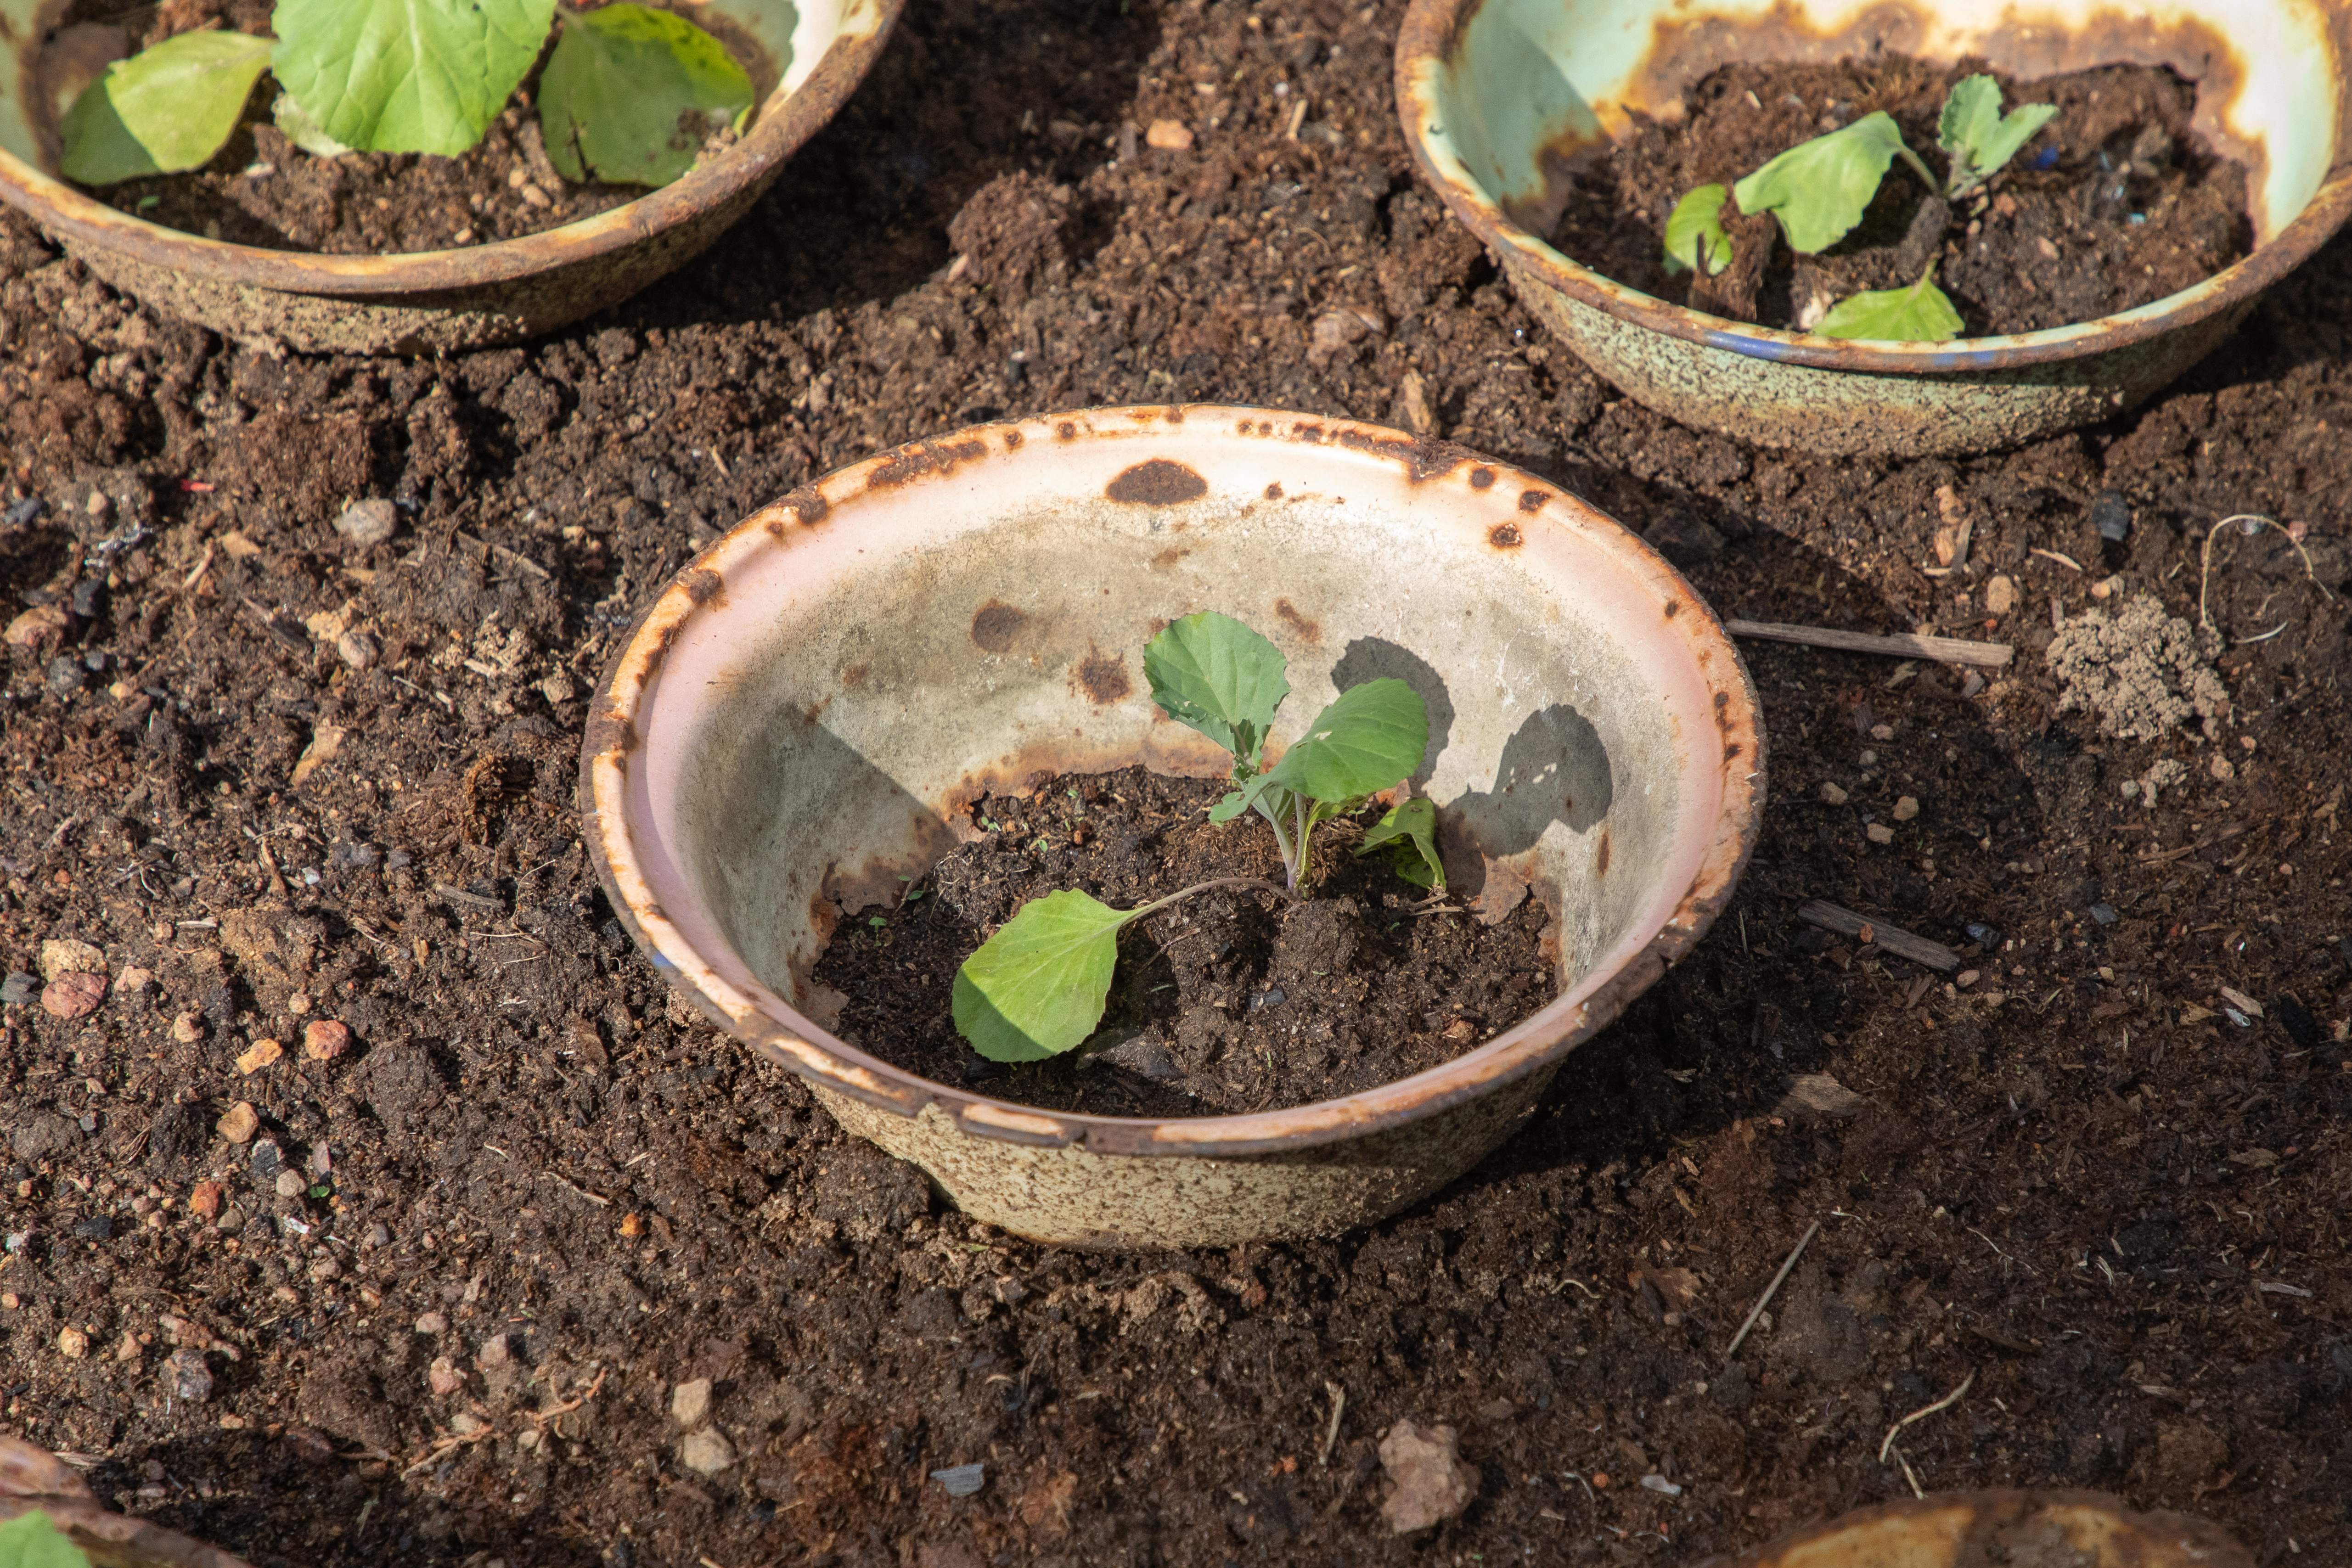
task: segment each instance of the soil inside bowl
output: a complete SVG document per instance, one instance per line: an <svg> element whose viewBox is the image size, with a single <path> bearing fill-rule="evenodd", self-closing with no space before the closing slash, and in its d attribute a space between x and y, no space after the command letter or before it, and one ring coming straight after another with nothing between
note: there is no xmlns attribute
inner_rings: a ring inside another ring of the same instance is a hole
<svg viewBox="0 0 2352 1568"><path fill-rule="evenodd" d="M1107 775L1057 777L1027 799L992 795L972 810L982 838L945 858L895 907L871 906L845 915L814 975L847 997L835 1030L842 1039L906 1071L1035 1107L1102 1115L1177 1117L1265 1112L1354 1093L1434 1067L1486 1041L1552 999L1557 985L1538 949L1549 913L1531 898L1495 925L1401 880L1381 856L1352 853L1361 828L1341 820L1316 829L1311 896L1298 901L1246 889L1220 889L1186 899L1127 928L1103 1025L1087 1043L1053 1061L1009 1066L982 1061L955 1030L950 1005L958 966L1025 901L1072 887L1124 909L1214 877L1283 877L1269 830L1255 818L1211 826L1205 812L1228 789L1224 781L1172 779L1135 768Z"/></svg>
<svg viewBox="0 0 2352 1568"><path fill-rule="evenodd" d="M1620 283L1710 314L1800 330L1853 293L1912 285L1930 261L1971 337L2041 330L2096 319L2155 301L2226 268L2252 249L2246 169L2215 153L2191 129L2195 87L2161 67L2107 67L2022 81L1998 75L2004 107L2049 102L2060 111L1982 190L1949 205L1897 160L1858 228L1819 256L1794 256L1770 215L1741 216L1725 206L1736 257L1720 276L1668 275L1662 241L1667 217L1686 192L1705 183L1734 183L1787 149L1882 109L1898 122L1906 143L1940 174L1937 120L1951 83L1985 68L1979 60L1944 65L1889 55L1823 64L1737 63L1710 73L1685 95L1686 120L1673 125L1636 113L1631 131L1584 165L1552 239L1560 252Z"/></svg>
<svg viewBox="0 0 2352 1568"><path fill-rule="evenodd" d="M247 106L247 119L204 168L86 189L100 201L152 223L226 242L271 249L339 255L405 253L458 248L521 237L604 213L647 194L646 186L567 182L548 159L531 105L539 78L536 68L477 146L456 157L355 152L333 157L317 157L298 148L268 119L279 89L266 73ZM258 35L268 33L273 0L169 0L125 13L101 0L77 0L50 45L127 55L182 33L219 26ZM746 58L743 39L722 39L759 83L772 78ZM705 160L734 143L734 133L723 131L704 144Z"/></svg>

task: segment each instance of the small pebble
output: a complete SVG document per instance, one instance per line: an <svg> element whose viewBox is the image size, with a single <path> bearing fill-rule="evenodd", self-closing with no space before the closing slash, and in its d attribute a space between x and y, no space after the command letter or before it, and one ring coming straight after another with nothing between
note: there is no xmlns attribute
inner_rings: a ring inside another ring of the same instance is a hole
<svg viewBox="0 0 2352 1568"><path fill-rule="evenodd" d="M551 200L546 193L534 183L527 183L518 188L518 193L526 204L537 209L544 210L551 206Z"/></svg>
<svg viewBox="0 0 2352 1568"><path fill-rule="evenodd" d="M1820 799L1824 802L1833 806L1845 804L1849 799L1848 792L1835 783L1824 781L1819 790Z"/></svg>
<svg viewBox="0 0 2352 1568"><path fill-rule="evenodd" d="M236 1058L236 1064L241 1073L249 1076L276 1063L283 1056L283 1047L279 1041L270 1039L264 1039L255 1042L250 1048Z"/></svg>
<svg viewBox="0 0 2352 1568"><path fill-rule="evenodd" d="M26 971L10 971L4 982L0 982L0 1004L11 1006L22 1005L36 998L40 992L40 983L37 977Z"/></svg>
<svg viewBox="0 0 2352 1568"><path fill-rule="evenodd" d="M380 655L380 643L372 634L357 632L345 632L336 639L334 645L337 655L345 664L355 670L364 671L374 664Z"/></svg>
<svg viewBox="0 0 2352 1568"><path fill-rule="evenodd" d="M1985 607L1988 614L1996 617L2005 616L2014 608L2017 598L2017 588L2012 579L2004 575L1994 577L1988 581L1984 592Z"/></svg>
<svg viewBox="0 0 2352 1568"><path fill-rule="evenodd" d="M347 1050L350 1042L350 1030L341 1021L321 1019L305 1025L303 1039L304 1055L311 1061L325 1061L335 1060Z"/></svg>
<svg viewBox="0 0 2352 1568"><path fill-rule="evenodd" d="M678 1456L681 1464L698 1474L706 1476L716 1475L734 1464L736 1457L731 1447L724 1437L715 1430L706 1429L688 1434L679 1444Z"/></svg>
<svg viewBox="0 0 2352 1568"><path fill-rule="evenodd" d="M460 1391L465 1385L464 1375L458 1371L450 1358L444 1356L434 1359L428 1368L428 1386L436 1396L446 1396Z"/></svg>
<svg viewBox="0 0 2352 1568"><path fill-rule="evenodd" d="M208 1180L197 1183L192 1190L188 1202L189 1211L208 1221L217 1216L221 1209L224 1194L223 1185L217 1181Z"/></svg>
<svg viewBox="0 0 2352 1568"><path fill-rule="evenodd" d="M302 1174L291 1169L279 1171L274 1185L274 1189L278 1197L286 1198L298 1198L303 1195L308 1185Z"/></svg>
<svg viewBox="0 0 2352 1568"><path fill-rule="evenodd" d="M984 1466L981 1463L971 1463L931 1471L930 1478L940 1481L951 1498L961 1498L976 1494L984 1485Z"/></svg>
<svg viewBox="0 0 2352 1568"><path fill-rule="evenodd" d="M199 1043L205 1037L205 1028L202 1014L192 1010L180 1014L175 1019L172 1030L173 1040L183 1044Z"/></svg>
<svg viewBox="0 0 2352 1568"><path fill-rule="evenodd" d="M38 965L44 981L54 981L65 974L84 973L104 976L109 970L102 950L94 945L72 939L47 939L40 945Z"/></svg>
<svg viewBox="0 0 2352 1568"><path fill-rule="evenodd" d="M1882 845L1891 844L1895 837L1893 829L1882 823L1871 823L1865 829L1866 836L1872 842Z"/></svg>
<svg viewBox="0 0 2352 1568"><path fill-rule="evenodd" d="M278 1175L285 1166L282 1152L274 1139L264 1139L255 1144L248 1156L248 1164L256 1179L265 1183L274 1183Z"/></svg>
<svg viewBox="0 0 2352 1568"><path fill-rule="evenodd" d="M673 1389L671 1406L672 1418L680 1427L690 1429L701 1426L709 1415L711 1403L712 1381L707 1377L678 1384Z"/></svg>
<svg viewBox="0 0 2352 1568"><path fill-rule="evenodd" d="M288 997L285 1006L288 1013L298 1018L308 1014L311 1009L312 1003L308 992L297 991Z"/></svg>
<svg viewBox="0 0 2352 1568"><path fill-rule="evenodd" d="M1147 131L1145 139L1148 145L1155 149L1166 151L1186 151L1193 146L1195 139L1192 131L1179 120L1163 119L1152 121Z"/></svg>
<svg viewBox="0 0 2352 1568"><path fill-rule="evenodd" d="M2108 490L2102 493L2094 503L2090 516L2094 527L2103 540L2120 543L2129 536L2132 524L2132 513L2127 502L2117 491Z"/></svg>
<svg viewBox="0 0 2352 1568"><path fill-rule="evenodd" d="M2110 904L2104 903L2097 903L2088 907L2088 913L2096 923L2103 925L2114 925L2119 920L2118 912Z"/></svg>
<svg viewBox="0 0 2352 1568"><path fill-rule="evenodd" d="M435 1310L420 1315L413 1325L415 1332L422 1335L437 1336L448 1330L448 1322L445 1314Z"/></svg>
<svg viewBox="0 0 2352 1568"><path fill-rule="evenodd" d="M68 1359L80 1360L86 1355L88 1348L88 1337L81 1330L68 1326L59 1330L56 1343L59 1354Z"/></svg>
<svg viewBox="0 0 2352 1568"><path fill-rule="evenodd" d="M392 537L397 526L397 509L390 499L372 498L360 501L346 508L334 521L334 530L352 547L365 548L384 542Z"/></svg>
<svg viewBox="0 0 2352 1568"><path fill-rule="evenodd" d="M483 1342L477 1354L477 1364L486 1371L508 1365L513 1359L511 1340L508 1334L501 1333L490 1336Z"/></svg>
<svg viewBox="0 0 2352 1568"><path fill-rule="evenodd" d="M252 1138L259 1126L258 1114L251 1103L238 1101L216 1122L216 1130L223 1138L234 1144L242 1144Z"/></svg>
<svg viewBox="0 0 2352 1568"><path fill-rule="evenodd" d="M51 660L46 669L46 684L51 692L61 696L72 695L80 691L87 682L87 672L79 660L68 655L58 655Z"/></svg>
<svg viewBox="0 0 2352 1568"><path fill-rule="evenodd" d="M68 1019L82 1018L96 1010L105 997L108 982L101 974L72 973L61 977L46 987L41 993L41 1004L44 1010L58 1018Z"/></svg>
<svg viewBox="0 0 2352 1568"><path fill-rule="evenodd" d="M1918 816L1919 805L1915 797L1906 796L1898 799L1891 812L1893 819L1898 822L1911 821Z"/></svg>
<svg viewBox="0 0 2352 1568"><path fill-rule="evenodd" d="M173 1352L160 1369L159 1378L170 1396L187 1403L200 1403L209 1399L214 1390L214 1379L200 1351L184 1347Z"/></svg>

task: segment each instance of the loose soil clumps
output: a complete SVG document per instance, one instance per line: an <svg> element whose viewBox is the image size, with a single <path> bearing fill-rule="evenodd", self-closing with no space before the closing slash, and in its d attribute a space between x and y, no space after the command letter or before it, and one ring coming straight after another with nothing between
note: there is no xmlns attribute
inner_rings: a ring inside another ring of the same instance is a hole
<svg viewBox="0 0 2352 1568"><path fill-rule="evenodd" d="M2230 695L2211 662L2222 651L2220 635L2167 613L2158 599L2134 598L2113 618L2094 608L2059 630L2046 652L2048 665L2062 689L2057 711L2093 711L2104 734L2119 738L2156 738L2197 721L2203 738L2217 738L2230 714Z"/></svg>
<svg viewBox="0 0 2352 1568"><path fill-rule="evenodd" d="M1737 62L1709 74L1685 95L1688 120L1675 125L1636 113L1624 139L1591 155L1552 238L1561 252L1615 281L1696 309L1791 331L1811 329L1835 302L1864 291L1909 287L1930 262L1971 336L2035 331L2091 320L2158 299L2224 269L2252 248L2245 169L2215 154L2190 128L2195 87L2158 67L2108 67L2024 82L1996 75L2006 104L2052 102L2060 112L1979 194L1950 206L1898 162L1852 235L1816 256L1791 255L1769 215L1724 215L1737 255L1717 277L1670 277L1663 260L1665 221L1685 193L1705 183L1733 183L1787 149L1883 109L1896 120L1907 143L1936 166L1937 118L1952 82L1984 68L1980 60L1938 65L1895 54L1822 65Z"/></svg>
<svg viewBox="0 0 2352 1568"><path fill-rule="evenodd" d="M933 1081L975 1085L993 1096L1056 1110L1123 1116L1197 1116L1264 1112L1362 1092L1440 1064L1488 1040L1551 999L1557 985L1541 954L1548 912L1532 899L1490 927L1448 896L1433 897L1398 878L1384 861L1350 852L1357 836L1343 818L1318 830L1308 897L1223 888L1187 899L1129 927L1101 1028L1066 1057L1010 1068L981 1059L956 1030L950 1009L957 968L985 937L1031 899L1072 887L1126 909L1213 877L1282 877L1270 832L1255 817L1211 826L1204 813L1228 789L1226 780L1173 779L1134 768L1112 774L1055 778L1028 797L989 796L971 810L979 839L948 856L897 904L846 913L815 970L815 979L847 995L835 1031L860 1049Z"/></svg>

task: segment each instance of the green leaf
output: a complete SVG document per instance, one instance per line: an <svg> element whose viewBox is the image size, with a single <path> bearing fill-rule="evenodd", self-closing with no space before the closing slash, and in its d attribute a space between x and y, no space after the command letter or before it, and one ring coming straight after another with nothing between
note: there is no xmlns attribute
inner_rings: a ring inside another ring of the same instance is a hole
<svg viewBox="0 0 2352 1568"><path fill-rule="evenodd" d="M69 178L91 186L198 168L215 155L232 134L257 79L269 64L271 40L231 31L208 30L177 35L125 60L114 61L75 101L60 121L63 172Z"/></svg>
<svg viewBox="0 0 2352 1568"><path fill-rule="evenodd" d="M335 157L350 152L352 149L325 133L289 94L280 91L273 105L271 117L278 129L300 150L320 157Z"/></svg>
<svg viewBox="0 0 2352 1568"><path fill-rule="evenodd" d="M1668 271L1699 270L1710 275L1722 272L1732 261L1731 243L1719 216L1728 193L1724 184L1713 183L1695 187L1677 204L1665 225L1664 244Z"/></svg>
<svg viewBox="0 0 2352 1568"><path fill-rule="evenodd" d="M1781 153L1734 185L1734 193L1743 214L1775 213L1792 250L1815 254L1842 239L1860 222L1894 158L1899 153L1911 162L1932 190L1937 183L1905 143L1894 120L1882 110Z"/></svg>
<svg viewBox="0 0 2352 1568"><path fill-rule="evenodd" d="M1946 194L1954 199L1983 184L2015 155L2032 136L2058 114L2056 105L2026 104L2002 116L1999 84L1990 75L1977 74L1957 82L1948 95L1939 120L1938 141L1951 162Z"/></svg>
<svg viewBox="0 0 2352 1568"><path fill-rule="evenodd" d="M1211 809L1208 815L1210 822L1219 824L1230 821L1248 809L1251 803L1250 798L1241 791L1229 792Z"/></svg>
<svg viewBox="0 0 2352 1568"><path fill-rule="evenodd" d="M47 1513L36 1508L0 1526L0 1568L90 1568L90 1559L65 1534L58 1530Z"/></svg>
<svg viewBox="0 0 2352 1568"><path fill-rule="evenodd" d="M354 149L455 155L474 146L535 62L553 18L555 0L278 0L272 21L279 40L270 64L280 83L327 137Z"/></svg>
<svg viewBox="0 0 2352 1568"><path fill-rule="evenodd" d="M1260 767L1266 734L1276 712L1291 689L1285 676L1286 660L1275 643L1234 619L1214 612L1203 612L1174 621L1146 646L1143 665L1154 699L1168 716L1223 747L1236 758L1236 770L1246 775Z"/></svg>
<svg viewBox="0 0 2352 1568"><path fill-rule="evenodd" d="M1443 866L1435 843L1436 821L1433 802L1424 798L1412 798L1398 803L1370 831L1355 852L1360 855L1384 847L1399 877L1416 885L1444 891L1444 882Z"/></svg>
<svg viewBox="0 0 2352 1568"><path fill-rule="evenodd" d="M958 1030L982 1056L999 1061L1035 1061L1066 1051L1090 1035L1101 1019L1117 959L1117 932L1142 911L1118 912L1080 892L1063 890L1028 903L967 959L959 970L952 990L952 1014Z"/></svg>
<svg viewBox="0 0 2352 1568"><path fill-rule="evenodd" d="M734 121L753 104L751 78L715 37L678 16L637 4L622 3L564 17L561 38L540 83L539 108L549 158L568 180L664 185L692 169L704 138L712 131Z"/></svg>
<svg viewBox="0 0 2352 1568"><path fill-rule="evenodd" d="M1964 322L1948 297L1933 283L1934 265L1932 261L1917 282L1904 288L1861 292L1838 303L1814 329L1818 334L1828 337L1908 341L1946 341L1960 335Z"/></svg>
<svg viewBox="0 0 2352 1568"><path fill-rule="evenodd" d="M1426 706L1405 681L1385 677L1349 688L1318 714L1307 732L1263 778L1271 785L1287 788L1319 803L1353 800L1385 789L1402 780L1420 764L1427 745Z"/></svg>

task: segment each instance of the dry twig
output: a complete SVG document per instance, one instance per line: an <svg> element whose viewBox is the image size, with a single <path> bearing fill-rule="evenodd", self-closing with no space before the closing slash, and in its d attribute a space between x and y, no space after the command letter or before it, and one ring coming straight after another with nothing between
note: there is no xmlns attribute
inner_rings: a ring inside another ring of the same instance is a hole
<svg viewBox="0 0 2352 1568"><path fill-rule="evenodd" d="M1821 1228L1819 1219L1814 1219L1754 1306L1727 1351L1725 1362L1729 1363L1795 1265L1803 1251Z"/></svg>

